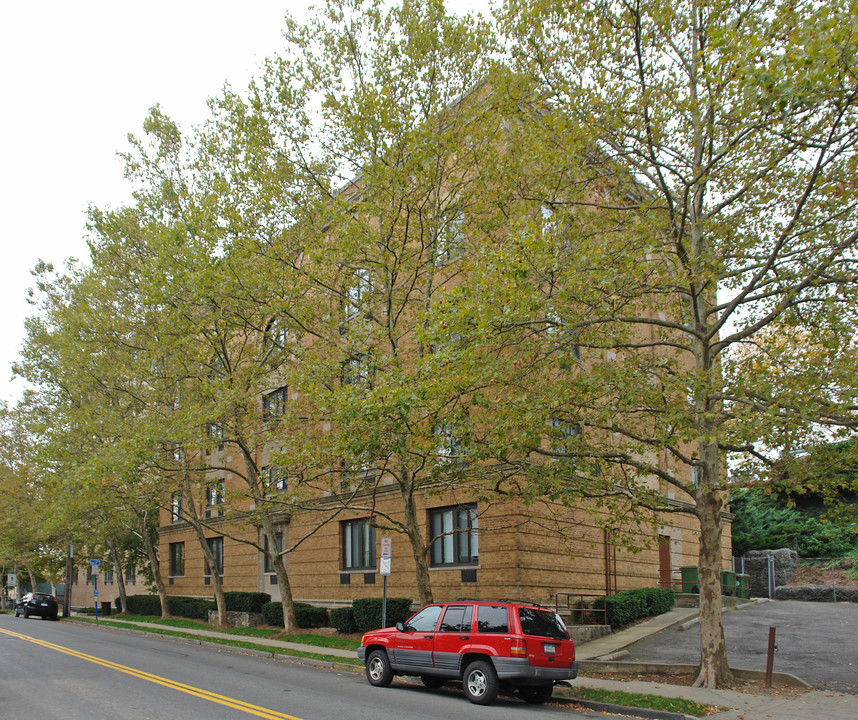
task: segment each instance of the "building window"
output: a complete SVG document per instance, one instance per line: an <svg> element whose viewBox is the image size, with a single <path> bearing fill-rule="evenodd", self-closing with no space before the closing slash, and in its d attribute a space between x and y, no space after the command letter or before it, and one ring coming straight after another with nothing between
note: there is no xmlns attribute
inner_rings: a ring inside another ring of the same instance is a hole
<svg viewBox="0 0 858 720"><path fill-rule="evenodd" d="M207 507L205 513L205 517L221 516L225 513L223 507L225 500L224 480L219 480L206 486L206 503Z"/></svg>
<svg viewBox="0 0 858 720"><path fill-rule="evenodd" d="M93 572L92 567L91 565L87 567L86 571L86 575L85 584L88 585L92 584L93 580Z"/></svg>
<svg viewBox="0 0 858 720"><path fill-rule="evenodd" d="M169 544L170 556L170 563L169 572L170 576L184 576L185 572L185 542L177 542Z"/></svg>
<svg viewBox="0 0 858 720"><path fill-rule="evenodd" d="M264 574L275 573L275 567L268 554L269 550L269 543L267 535L263 537L265 553L264 554ZM283 538L282 533L275 534L277 549L277 553L282 553L283 545Z"/></svg>
<svg viewBox="0 0 858 720"><path fill-rule="evenodd" d="M283 386L263 395L263 417L267 420L280 418L285 414L288 396L288 390L287 386Z"/></svg>
<svg viewBox="0 0 858 720"><path fill-rule="evenodd" d="M372 278L370 270L366 269L357 269L351 275L349 284L345 289L344 295L345 297L345 314L347 318L351 318L357 315L361 310L362 306L366 304L368 297L372 291Z"/></svg>
<svg viewBox="0 0 858 720"><path fill-rule="evenodd" d="M112 569L105 569L103 573L104 577L103 581L105 585L113 583L114 574Z"/></svg>
<svg viewBox="0 0 858 720"><path fill-rule="evenodd" d="M371 526L367 519L347 521L342 523L343 550L343 570L359 570L374 569L376 565L376 537L375 528Z"/></svg>
<svg viewBox="0 0 858 720"><path fill-rule="evenodd" d="M371 363L371 356L367 354L355 354L342 364L341 381L343 385L356 386L363 386L368 385L371 379L372 370Z"/></svg>
<svg viewBox="0 0 858 720"><path fill-rule="evenodd" d="M567 450L571 443L580 433L580 426L557 417L551 417L549 421L550 430L549 431L550 444L551 450L559 452Z"/></svg>
<svg viewBox="0 0 858 720"><path fill-rule="evenodd" d="M136 584L136 572L134 568L130 568L125 571L125 584Z"/></svg>
<svg viewBox="0 0 858 720"><path fill-rule="evenodd" d="M212 538L208 538L206 541L215 561L217 575L222 576L223 574L223 537L216 537ZM211 569L207 561L205 576L211 576Z"/></svg>
<svg viewBox="0 0 858 720"><path fill-rule="evenodd" d="M436 241L435 264L438 267L449 264L458 256L464 252L465 243L464 222L464 216L460 213L455 216L441 228Z"/></svg>
<svg viewBox="0 0 858 720"><path fill-rule="evenodd" d="M374 463L370 460L368 456L362 456L348 463L344 458L340 464L340 491L344 493L349 492L363 488L368 488L372 486L375 480L376 470Z"/></svg>
<svg viewBox="0 0 858 720"><path fill-rule="evenodd" d="M266 487L266 492L278 492L285 491L288 487L288 481L286 473L282 470L276 467L263 466L260 470L260 475L262 480Z"/></svg>
<svg viewBox="0 0 858 720"><path fill-rule="evenodd" d="M177 492L172 494L171 499L171 522L178 522L182 520L182 494Z"/></svg>
<svg viewBox="0 0 858 720"><path fill-rule="evenodd" d="M289 334L287 322L285 317L280 316L271 319L266 328L264 338L264 343L267 349L273 350L276 349L284 349L289 339Z"/></svg>
<svg viewBox="0 0 858 720"><path fill-rule="evenodd" d="M79 572L77 568L76 567L73 571L72 576L72 584L77 585L79 584Z"/></svg>
<svg viewBox="0 0 858 720"><path fill-rule="evenodd" d="M458 458L462 458L466 454L461 435L448 426L443 424L439 424L434 427L433 432L436 439L435 443L436 447L435 453L438 458L445 461L451 461Z"/></svg>
<svg viewBox="0 0 858 720"><path fill-rule="evenodd" d="M218 450L223 450L224 446L224 438L225 436L223 424L219 422L211 422L206 425L206 434L212 441L211 445L216 446ZM211 449L207 449L207 453L211 453Z"/></svg>
<svg viewBox="0 0 858 720"><path fill-rule="evenodd" d="M476 505L471 504L430 510L429 515L431 555L431 566L472 565L478 564L478 522Z"/></svg>

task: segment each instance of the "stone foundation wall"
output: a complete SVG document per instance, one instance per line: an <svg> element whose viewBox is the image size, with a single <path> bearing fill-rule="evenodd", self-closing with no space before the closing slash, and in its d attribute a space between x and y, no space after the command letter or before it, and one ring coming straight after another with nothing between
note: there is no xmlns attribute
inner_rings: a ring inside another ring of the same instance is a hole
<svg viewBox="0 0 858 720"><path fill-rule="evenodd" d="M230 626L237 627L254 627L264 625L263 614L232 611L227 611L227 622ZM218 614L216 610L211 610L208 614L208 624L218 626Z"/></svg>
<svg viewBox="0 0 858 720"><path fill-rule="evenodd" d="M796 551L788 549L779 549L775 550L764 550L750 551L743 556L744 562L744 572L750 576L750 591L751 597L769 597L769 556L774 557L775 580L775 587L786 585L798 565L798 555Z"/></svg>
<svg viewBox="0 0 858 720"><path fill-rule="evenodd" d="M830 585L802 585L798 586L777 587L774 597L779 600L794 600L824 602L858 602L858 587L852 586Z"/></svg>

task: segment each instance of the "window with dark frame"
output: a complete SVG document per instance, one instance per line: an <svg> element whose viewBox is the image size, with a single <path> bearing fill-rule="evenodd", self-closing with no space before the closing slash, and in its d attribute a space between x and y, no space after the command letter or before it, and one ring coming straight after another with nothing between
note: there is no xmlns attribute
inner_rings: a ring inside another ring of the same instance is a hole
<svg viewBox="0 0 858 720"><path fill-rule="evenodd" d="M376 569L376 533L375 528L371 526L368 519L342 521L343 561L343 570L363 570Z"/></svg>
<svg viewBox="0 0 858 720"><path fill-rule="evenodd" d="M177 542L169 544L170 558L170 565L169 572L170 576L184 576L185 570L185 542Z"/></svg>
<svg viewBox="0 0 858 720"><path fill-rule="evenodd" d="M349 386L358 387L370 384L372 374L371 359L370 354L358 353L353 355L341 365L341 384Z"/></svg>
<svg viewBox="0 0 858 720"><path fill-rule="evenodd" d="M263 395L263 418L266 420L278 419L284 415L286 411L288 396L288 390L287 386L283 386Z"/></svg>
<svg viewBox="0 0 858 720"><path fill-rule="evenodd" d="M354 270L351 276L350 282L345 289L344 296L344 305L345 315L347 319L353 318L361 312L362 307L366 302L373 289L372 277L371 270L360 268Z"/></svg>
<svg viewBox="0 0 858 720"><path fill-rule="evenodd" d="M223 506L225 502L225 481L221 479L209 484L206 488L206 517L218 516L222 516L224 512Z"/></svg>
<svg viewBox="0 0 858 720"><path fill-rule="evenodd" d="M430 542L431 548L430 558L432 567L444 566L476 565L479 561L477 508L475 504L470 504L434 509L429 511Z"/></svg>
<svg viewBox="0 0 858 720"><path fill-rule="evenodd" d="M223 550L223 537L213 537L206 540L208 547L214 558L216 569L217 576L223 576L223 563L224 559ZM208 562L206 562L205 575L210 577L212 575L211 568Z"/></svg>
<svg viewBox="0 0 858 720"><path fill-rule="evenodd" d="M268 554L269 550L269 545L268 536L264 534L263 539L265 553L263 554L264 564L264 573L266 574L275 573L275 567ZM283 547L283 537L282 533L278 533L275 535L277 548L277 552L281 554Z"/></svg>
<svg viewBox="0 0 858 720"><path fill-rule="evenodd" d="M183 519L182 516L183 509L182 504L182 494L178 492L171 495L171 522L179 522Z"/></svg>
<svg viewBox="0 0 858 720"><path fill-rule="evenodd" d="M435 256L435 267L440 267L453 262L455 258L463 253L465 248L464 216L459 212L442 227L436 239Z"/></svg>
<svg viewBox="0 0 858 720"><path fill-rule="evenodd" d="M266 491L271 492L278 492L285 491L288 487L288 479L285 472L275 466L263 466L260 470L260 475L266 487Z"/></svg>

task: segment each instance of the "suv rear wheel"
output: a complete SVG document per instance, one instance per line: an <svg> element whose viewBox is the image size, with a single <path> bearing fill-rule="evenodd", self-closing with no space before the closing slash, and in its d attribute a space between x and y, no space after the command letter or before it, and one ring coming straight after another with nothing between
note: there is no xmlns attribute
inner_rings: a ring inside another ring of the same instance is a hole
<svg viewBox="0 0 858 720"><path fill-rule="evenodd" d="M376 649L371 652L367 658L366 665L366 676L371 685L379 687L388 687L391 683L393 678L393 674L387 654L384 650Z"/></svg>
<svg viewBox="0 0 858 720"><path fill-rule="evenodd" d="M499 682L493 666L489 661L478 660L469 664L465 671L463 679L463 687L465 694L469 701L475 704L487 705L492 703L497 697L499 690Z"/></svg>

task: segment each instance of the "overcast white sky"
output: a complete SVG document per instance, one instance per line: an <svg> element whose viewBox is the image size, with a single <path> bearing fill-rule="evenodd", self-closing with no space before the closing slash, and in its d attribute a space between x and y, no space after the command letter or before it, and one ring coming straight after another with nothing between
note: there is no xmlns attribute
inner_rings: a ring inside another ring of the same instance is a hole
<svg viewBox="0 0 858 720"><path fill-rule="evenodd" d="M11 368L24 338L23 321L33 310L26 302L27 288L33 284L30 271L41 258L60 266L67 257L87 258L84 231L86 206L113 207L130 200L117 152L125 150L127 133L139 134L148 109L156 103L186 130L206 119L206 99L218 93L226 80L242 91L265 57L282 48L283 17L287 11L301 19L313 0L150 0L135 3L116 0L43 1L6 3L0 36L0 144L3 159L0 168L0 303L0 398L12 399L20 395L20 381L11 382ZM453 0L447 7L486 6L485 0Z"/></svg>

